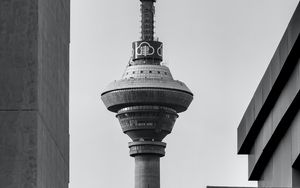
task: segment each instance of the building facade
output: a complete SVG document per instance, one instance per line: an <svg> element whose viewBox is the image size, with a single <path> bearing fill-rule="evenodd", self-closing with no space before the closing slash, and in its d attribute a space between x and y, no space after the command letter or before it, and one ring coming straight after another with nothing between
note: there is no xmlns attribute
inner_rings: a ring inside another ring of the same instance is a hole
<svg viewBox="0 0 300 188"><path fill-rule="evenodd" d="M248 168L249 180L254 180L258 181L258 187L300 187L300 114L299 110L300 106L300 46L300 5L298 5L294 14L268 67L262 79L259 84L253 97L242 119L238 128L238 154L248 154Z"/></svg>
<svg viewBox="0 0 300 188"><path fill-rule="evenodd" d="M69 53L70 31L70 0L1 0L0 5L0 188L67 188L69 180Z"/></svg>

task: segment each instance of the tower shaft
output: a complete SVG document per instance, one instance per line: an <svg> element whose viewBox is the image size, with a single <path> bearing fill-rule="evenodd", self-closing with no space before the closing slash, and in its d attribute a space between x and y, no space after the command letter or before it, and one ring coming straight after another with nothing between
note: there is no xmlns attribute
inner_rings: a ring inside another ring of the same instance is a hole
<svg viewBox="0 0 300 188"><path fill-rule="evenodd" d="M165 154L165 150L166 144L162 142L152 141L136 141L134 142L130 142L129 145L130 151L130 155L135 158L135 188L160 188L160 157L164 156Z"/></svg>
<svg viewBox="0 0 300 188"><path fill-rule="evenodd" d="M141 155L135 157L135 188L160 188L160 157L156 155Z"/></svg>

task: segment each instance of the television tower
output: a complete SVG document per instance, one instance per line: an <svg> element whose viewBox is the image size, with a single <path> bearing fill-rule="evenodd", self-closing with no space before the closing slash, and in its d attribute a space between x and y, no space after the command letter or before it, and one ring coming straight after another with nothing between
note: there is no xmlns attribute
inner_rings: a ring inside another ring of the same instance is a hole
<svg viewBox="0 0 300 188"><path fill-rule="evenodd" d="M113 112L117 113L116 116L119 120L123 132L129 136L133 141L129 143L130 155L135 158L135 188L160 188L160 157L164 157L166 144L162 141L166 135L170 134L179 113L187 110L193 98L193 94L184 83L173 79L169 68L161 64L163 57L163 43L154 39L154 15L155 13L154 4L157 0L141 0L141 40L132 43L133 52L131 60L127 66L121 80L115 81L108 85L104 92L101 95L102 100L108 109Z"/></svg>

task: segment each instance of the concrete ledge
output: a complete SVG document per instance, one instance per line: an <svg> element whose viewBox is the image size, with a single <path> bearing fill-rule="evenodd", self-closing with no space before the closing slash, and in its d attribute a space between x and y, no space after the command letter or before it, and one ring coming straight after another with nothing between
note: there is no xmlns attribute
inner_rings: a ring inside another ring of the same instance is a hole
<svg viewBox="0 0 300 188"><path fill-rule="evenodd" d="M300 81L299 77L300 75L299 71L300 67L300 60L298 63L290 77L287 83L281 92L279 97L269 114L267 115L266 120L263 124L263 126L257 136L251 150L251 155L249 155L249 180L258 180L263 169L267 163L270 157L288 128L289 128L298 112L300 104Z"/></svg>
<svg viewBox="0 0 300 188"><path fill-rule="evenodd" d="M242 119L238 128L238 154L249 154L252 147L254 143L254 141L263 125L264 122L272 109L274 104L277 100L291 73L296 64L299 57L300 41L299 37L300 31L300 8L299 4L294 14L270 63L249 105Z"/></svg>

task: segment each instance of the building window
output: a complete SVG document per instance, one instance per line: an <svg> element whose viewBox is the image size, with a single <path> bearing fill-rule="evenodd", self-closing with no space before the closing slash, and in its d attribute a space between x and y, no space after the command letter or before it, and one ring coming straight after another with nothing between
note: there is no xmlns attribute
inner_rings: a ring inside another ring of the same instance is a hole
<svg viewBox="0 0 300 188"><path fill-rule="evenodd" d="M133 74L135 74L135 71L133 71Z"/></svg>
<svg viewBox="0 0 300 188"><path fill-rule="evenodd" d="M160 71L158 71L158 74L160 74Z"/></svg>
<svg viewBox="0 0 300 188"><path fill-rule="evenodd" d="M140 73L143 73L143 71L140 71Z"/></svg>
<svg viewBox="0 0 300 188"><path fill-rule="evenodd" d="M149 71L149 73L152 73L152 71Z"/></svg>

